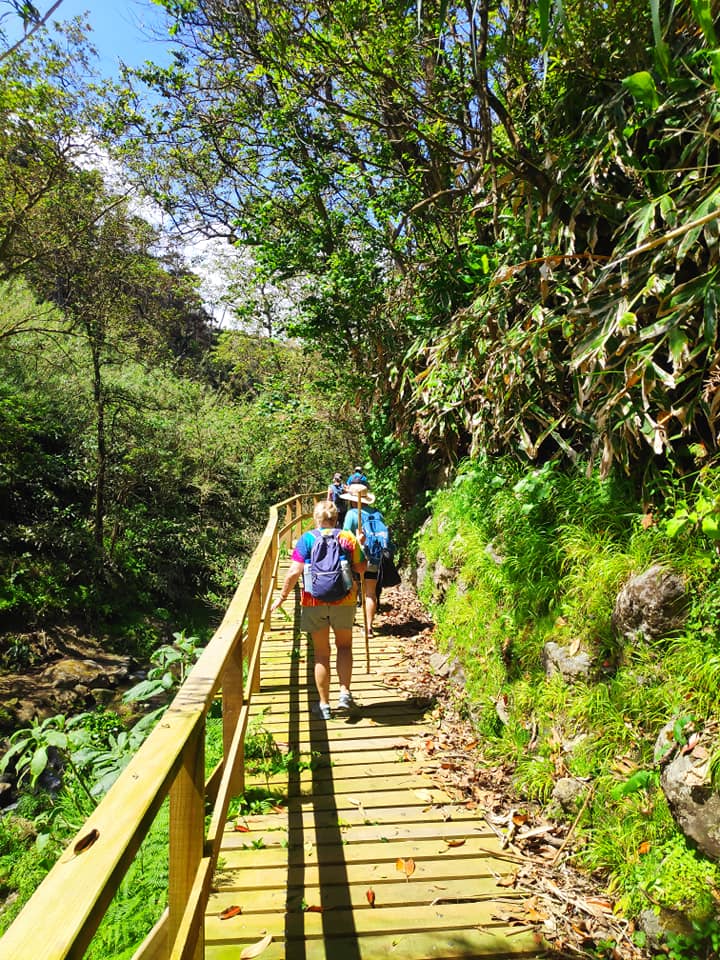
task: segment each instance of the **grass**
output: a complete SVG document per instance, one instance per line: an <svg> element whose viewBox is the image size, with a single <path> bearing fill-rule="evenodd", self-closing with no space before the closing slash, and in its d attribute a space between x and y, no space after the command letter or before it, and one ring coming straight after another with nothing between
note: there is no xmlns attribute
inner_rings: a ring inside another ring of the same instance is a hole
<svg viewBox="0 0 720 960"><path fill-rule="evenodd" d="M645 908L683 910L700 923L707 923L717 909L713 892L720 888L720 866L690 849L671 816L654 767L653 748L661 726L678 715L691 715L699 726L718 718L717 681L720 653L720 560L702 536L669 537L656 507L652 523L642 522L648 509L636 501L629 485L579 473L565 476L551 466L519 474L516 466L481 460L463 465L453 486L434 495L432 518L417 543L432 567L437 561L454 571L454 581L440 597L429 574L420 594L434 614L439 647L460 659L466 678L467 709L481 735L487 761L511 763L519 796L547 805L558 775L584 778L594 791L578 827L577 864L601 876L621 908L633 916ZM661 640L626 640L613 633L612 614L617 593L629 576L643 571L656 562L683 573L691 601L684 630ZM548 641L587 651L593 665L588 679L570 684L559 677L546 678L542 660L543 648ZM501 693L507 697L510 722L500 723L492 701ZM528 749L531 728L538 733L532 751ZM720 771L720 750L713 769Z"/></svg>

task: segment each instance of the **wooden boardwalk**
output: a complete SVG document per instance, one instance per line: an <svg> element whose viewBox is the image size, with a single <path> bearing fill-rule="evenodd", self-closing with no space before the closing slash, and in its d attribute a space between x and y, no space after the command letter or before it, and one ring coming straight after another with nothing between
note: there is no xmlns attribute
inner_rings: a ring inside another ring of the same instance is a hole
<svg viewBox="0 0 720 960"><path fill-rule="evenodd" d="M540 956L537 943L529 928L510 927L496 918L516 895L496 882L515 870L481 815L457 803L418 770L407 747L425 730L423 711L383 684L383 672L402 670L403 641L382 635L371 640L371 673L365 671L362 626L356 626L353 693L361 708L354 715L338 714L327 724L309 715L314 693L311 650L294 628L292 603L286 603L291 620L277 612L263 643L261 692L253 698L254 717L285 751L290 750L304 762L278 776L248 778L245 791L259 797L276 790L285 799L272 811L241 818L242 833L228 825L206 915L205 948L206 960L239 960L242 950L271 936L272 940L260 954L266 960L353 960ZM222 920L222 912L233 905L242 911ZM330 692L337 698L336 680Z"/></svg>

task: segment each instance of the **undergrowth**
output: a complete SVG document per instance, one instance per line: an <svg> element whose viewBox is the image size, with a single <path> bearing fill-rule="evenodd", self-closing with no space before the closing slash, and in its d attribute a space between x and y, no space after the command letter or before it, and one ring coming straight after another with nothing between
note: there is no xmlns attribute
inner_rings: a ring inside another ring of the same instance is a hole
<svg viewBox="0 0 720 960"><path fill-rule="evenodd" d="M467 708L483 738L486 759L513 763L518 794L548 807L554 816L574 820L581 807L565 812L550 801L559 776L579 777L592 792L577 826L574 859L578 866L603 878L619 909L633 916L645 909L682 911L701 929L714 922L720 879L720 867L692 849L674 823L660 785L653 749L661 727L676 716L692 716L698 725L717 719L717 677L720 664L720 564L711 529L710 507L693 512L691 495L670 490L651 510L640 504L628 483L579 472L569 475L550 464L523 474L511 464L478 460L462 464L454 484L433 495L431 519L417 543L428 563L419 594L435 615L439 647L457 657L467 678ZM663 640L623 640L613 629L612 617L616 596L629 577L659 563L684 575L689 605L683 630ZM584 651L591 666L588 676L573 683L546 674L543 653L551 642L574 653ZM507 706L507 718L495 708L500 697ZM705 489L720 482L704 476ZM682 522L683 536L674 535Z"/></svg>

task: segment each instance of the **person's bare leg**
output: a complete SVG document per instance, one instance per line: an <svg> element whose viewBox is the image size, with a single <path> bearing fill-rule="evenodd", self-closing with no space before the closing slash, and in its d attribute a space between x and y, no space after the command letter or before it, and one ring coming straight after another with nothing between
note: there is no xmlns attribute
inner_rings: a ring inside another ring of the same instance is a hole
<svg viewBox="0 0 720 960"><path fill-rule="evenodd" d="M336 657L336 667L341 695L343 692L350 693L353 663L352 640L352 628L348 629L335 629Z"/></svg>
<svg viewBox="0 0 720 960"><path fill-rule="evenodd" d="M376 595L377 581L366 577L364 581L365 589L365 605L368 629L372 630L375 615L377 607L377 599Z"/></svg>
<svg viewBox="0 0 720 960"><path fill-rule="evenodd" d="M314 657L314 678L321 705L329 705L330 671L330 654L329 625L312 634Z"/></svg>

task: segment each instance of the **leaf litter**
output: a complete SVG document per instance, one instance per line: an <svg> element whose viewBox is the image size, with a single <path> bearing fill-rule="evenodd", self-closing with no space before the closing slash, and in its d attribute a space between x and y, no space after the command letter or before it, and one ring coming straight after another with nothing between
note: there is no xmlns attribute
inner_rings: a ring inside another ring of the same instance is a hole
<svg viewBox="0 0 720 960"><path fill-rule="evenodd" d="M594 879L574 869L567 856L572 850L574 825L545 819L541 804L520 802L513 789L511 764L486 764L481 753L482 746L469 720L463 718L462 688L446 676L440 676L431 666L430 657L437 653L432 622L414 593L400 587L384 591L384 613L378 631L403 640L405 656L394 663L382 681L411 703L429 705L424 719L429 728L395 746L402 761L412 760L455 804L484 817L504 848L499 858L514 864L512 873L497 877L497 887L513 888L516 899L495 898L499 909L494 919L531 929L559 956L586 956L593 945L614 940L613 960L647 960L651 954L632 941L633 923L615 913L613 902ZM409 880L411 859L398 858L396 866ZM445 805L443 819L451 819L451 805ZM499 856L494 850L487 850L488 855Z"/></svg>

